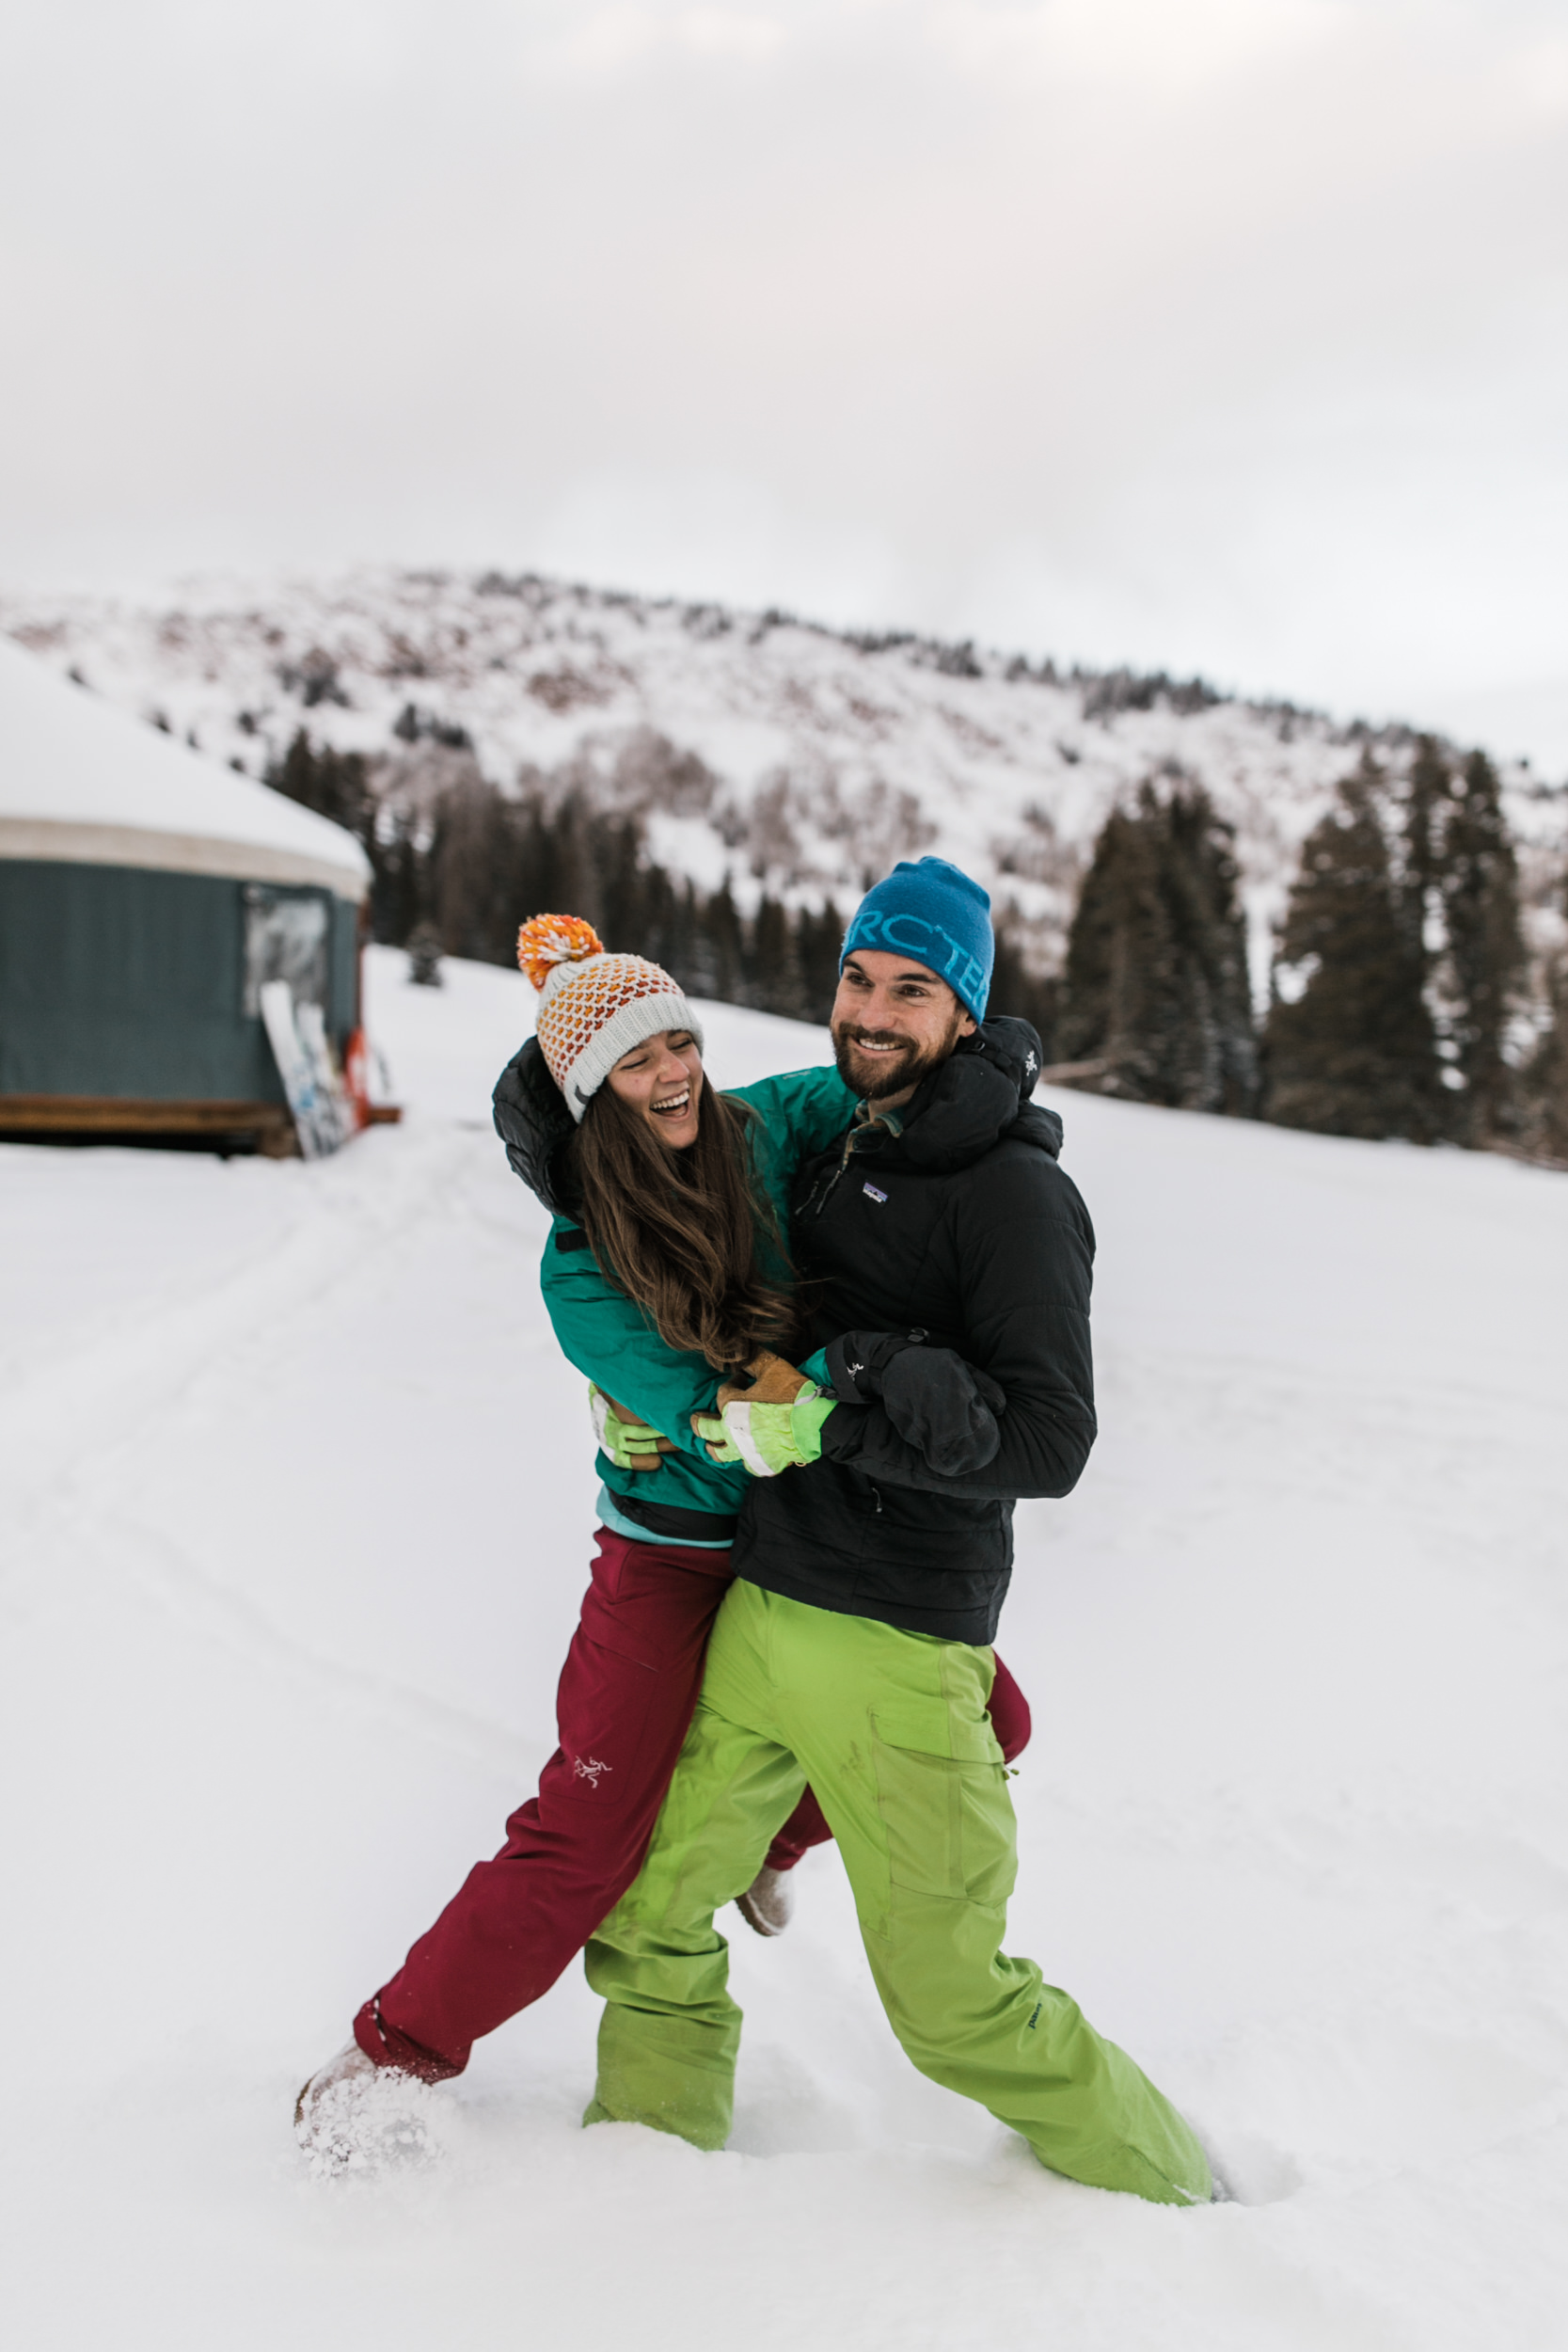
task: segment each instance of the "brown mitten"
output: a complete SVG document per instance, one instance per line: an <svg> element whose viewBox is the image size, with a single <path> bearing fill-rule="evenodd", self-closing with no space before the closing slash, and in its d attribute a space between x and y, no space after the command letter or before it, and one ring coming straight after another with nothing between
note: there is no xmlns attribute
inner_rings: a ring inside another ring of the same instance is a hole
<svg viewBox="0 0 1568 2352"><path fill-rule="evenodd" d="M754 1404L793 1405L802 1392L816 1385L787 1360L767 1350L759 1351L747 1367L745 1383L726 1381L718 1391L718 1406L721 1413L729 1402L742 1399Z"/></svg>

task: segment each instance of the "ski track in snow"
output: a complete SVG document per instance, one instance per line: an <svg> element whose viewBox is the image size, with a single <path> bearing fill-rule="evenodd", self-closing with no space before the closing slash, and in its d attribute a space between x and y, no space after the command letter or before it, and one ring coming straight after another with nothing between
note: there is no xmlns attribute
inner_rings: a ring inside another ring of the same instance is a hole
<svg viewBox="0 0 1568 2352"><path fill-rule="evenodd" d="M0 1151L0 1484L10 2102L5 2153L8 2332L26 2346L537 2345L558 2352L734 2333L757 2345L1399 2352L1561 2345L1568 2156L1568 1596L1563 1580L1567 1183L1497 1160L1334 1142L1067 1096L1068 1164L1097 1218L1101 1441L1077 1496L1019 1509L1019 1561L1000 1643L1033 1701L1037 1732L1016 1785L1023 1861L1010 1932L1189 2108L1243 2201L1193 2215L1100 2195L1044 2174L1017 2140L908 2068L879 2012L832 1851L805 1864L798 1922L782 1946L736 1933L734 1976L748 2019L734 2143L717 2158L628 2126L580 2132L596 2012L576 1970L420 2107L432 2149L371 2179L311 2181L292 2147L292 2095L518 1803L552 1742L552 1691L584 1580L594 1492L581 1380L561 1365L536 1296L544 1219L488 1133L488 1087L526 1025L529 993L513 975L451 964L441 993L409 990L398 956L373 954L372 1009L410 1115L318 1168L109 1152ZM713 1007L709 1064L722 1082L821 1057L820 1034Z"/></svg>

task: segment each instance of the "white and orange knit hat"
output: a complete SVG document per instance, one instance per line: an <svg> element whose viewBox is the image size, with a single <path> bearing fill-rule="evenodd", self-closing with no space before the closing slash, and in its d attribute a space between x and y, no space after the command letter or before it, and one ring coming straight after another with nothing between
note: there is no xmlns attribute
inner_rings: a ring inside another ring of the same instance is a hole
<svg viewBox="0 0 1568 2352"><path fill-rule="evenodd" d="M517 961L540 993L535 1030L547 1067L578 1123L616 1061L644 1040L663 1030L689 1030L703 1047L703 1033L680 987L659 965L636 955L608 953L589 922L574 916L543 914L522 925L517 940Z"/></svg>

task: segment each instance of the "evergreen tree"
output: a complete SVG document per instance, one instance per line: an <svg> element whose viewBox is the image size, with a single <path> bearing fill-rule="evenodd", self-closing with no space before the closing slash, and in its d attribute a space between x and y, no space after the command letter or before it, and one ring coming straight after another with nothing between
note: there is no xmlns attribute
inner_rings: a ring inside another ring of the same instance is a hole
<svg viewBox="0 0 1568 2352"><path fill-rule="evenodd" d="M629 943L636 943L636 951L658 961L655 902L657 893L650 887L651 874L641 867L640 828L630 819L601 824L596 844L599 873L598 905L595 923L608 946L618 949Z"/></svg>
<svg viewBox="0 0 1568 2352"><path fill-rule="evenodd" d="M662 965L685 988L692 986L690 975L694 928L694 893L689 882L680 885L661 867L650 865L641 873L641 911L638 930L616 935L641 942L641 951Z"/></svg>
<svg viewBox="0 0 1568 2352"><path fill-rule="evenodd" d="M1527 962L1520 925L1517 861L1501 806L1498 778L1485 755L1478 751L1467 759L1445 810L1439 885L1447 940L1448 1030L1458 1051L1454 1065L1465 1085L1457 1110L1463 1141L1478 1146L1514 1129L1517 1114L1515 1077L1504 1051L1512 1010Z"/></svg>
<svg viewBox="0 0 1568 2352"><path fill-rule="evenodd" d="M1069 936L1054 1052L1063 1061L1099 1061L1101 1090L1174 1106L1248 1115L1257 1106L1257 1056L1247 984L1244 921L1239 903L1232 836L1200 787L1180 787L1163 802L1146 783L1133 808L1114 810L1099 837Z"/></svg>
<svg viewBox="0 0 1568 2352"><path fill-rule="evenodd" d="M802 908L796 921L796 956L800 977L802 1017L817 1024L828 1023L836 993L846 923L833 899L829 898L819 912Z"/></svg>
<svg viewBox="0 0 1568 2352"><path fill-rule="evenodd" d="M746 1001L757 1009L794 1018L804 1017L804 992L797 954L797 934L788 908L764 892L750 931Z"/></svg>
<svg viewBox="0 0 1568 2352"><path fill-rule="evenodd" d="M369 847L368 836L373 830L374 808L368 787L366 761L360 753L341 754L328 745L314 747L304 728L297 730L281 761L269 766L263 780L276 790L353 832Z"/></svg>
<svg viewBox="0 0 1568 2352"><path fill-rule="evenodd" d="M408 978L415 984L432 988L444 985L440 966L440 940L434 925L427 921L415 926L406 942L409 958Z"/></svg>
<svg viewBox="0 0 1568 2352"><path fill-rule="evenodd" d="M515 934L529 896L525 862L526 837L515 803L507 803L495 787L476 777L445 791L438 804L430 856L429 890L434 920L444 954L508 964L514 960Z"/></svg>
<svg viewBox="0 0 1568 2352"><path fill-rule="evenodd" d="M1560 958L1549 982L1550 1019L1520 1077L1521 1138L1528 1152L1568 1168L1568 958Z"/></svg>
<svg viewBox="0 0 1568 2352"><path fill-rule="evenodd" d="M374 824L367 846L372 867L370 911L371 936L379 944L402 946L409 942L414 931L427 923L427 859L420 850L411 820L402 815L383 813Z"/></svg>
<svg viewBox="0 0 1568 2352"><path fill-rule="evenodd" d="M1449 770L1433 737L1419 738L1405 793L1400 902L1402 915L1413 945L1425 960L1439 950L1442 931L1441 884L1446 815L1450 790Z"/></svg>
<svg viewBox="0 0 1568 2352"><path fill-rule="evenodd" d="M1265 1116L1278 1123L1346 1136L1434 1141L1444 1127L1434 1030L1423 992L1425 957L1408 903L1417 880L1400 892L1377 803L1382 778L1366 757L1359 771L1341 784L1336 805L1308 836L1286 916L1265 1043L1269 1089ZM1288 992L1285 981L1292 972L1300 990Z"/></svg>
<svg viewBox="0 0 1568 2352"><path fill-rule="evenodd" d="M698 892L689 878L679 885L667 876L668 907L663 936L665 944L664 961L685 989L695 988L693 977L700 938L702 909Z"/></svg>
<svg viewBox="0 0 1568 2352"><path fill-rule="evenodd" d="M546 910L579 914L601 930L603 914L596 827L578 792L568 793L552 815L539 801L525 812L522 897L529 902L518 922L533 912Z"/></svg>
<svg viewBox="0 0 1568 2352"><path fill-rule="evenodd" d="M995 961L988 1007L991 1012L1018 1017L1030 1022L1041 1039L1043 1061L1050 1062L1054 1057L1059 1007L1060 983L1055 978L1041 978L1031 973L1004 923L996 925Z"/></svg>
<svg viewBox="0 0 1568 2352"><path fill-rule="evenodd" d="M720 890L710 895L703 906L694 945L693 965L698 975L697 993L722 1002L742 1003L746 970L745 948L738 914L727 877Z"/></svg>
<svg viewBox="0 0 1568 2352"><path fill-rule="evenodd" d="M281 760L268 766L263 779L272 788L352 831L361 842L372 869L369 909L371 935L380 944L403 945L426 914L427 884L426 862L417 846L411 819L381 810L370 787L368 765L362 754L340 753L328 745L314 746L304 728L297 730Z"/></svg>

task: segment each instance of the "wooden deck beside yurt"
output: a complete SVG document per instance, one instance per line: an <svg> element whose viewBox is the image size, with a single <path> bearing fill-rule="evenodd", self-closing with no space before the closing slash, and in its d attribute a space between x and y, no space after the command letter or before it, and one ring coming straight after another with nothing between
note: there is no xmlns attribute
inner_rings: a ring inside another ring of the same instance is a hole
<svg viewBox="0 0 1568 2352"><path fill-rule="evenodd" d="M293 1131L258 1001L267 980L287 978L296 1003L318 1004L340 1055L358 1022L360 914L371 876L360 844L343 829L108 706L0 638L0 1136L182 1141L291 1150Z"/></svg>

